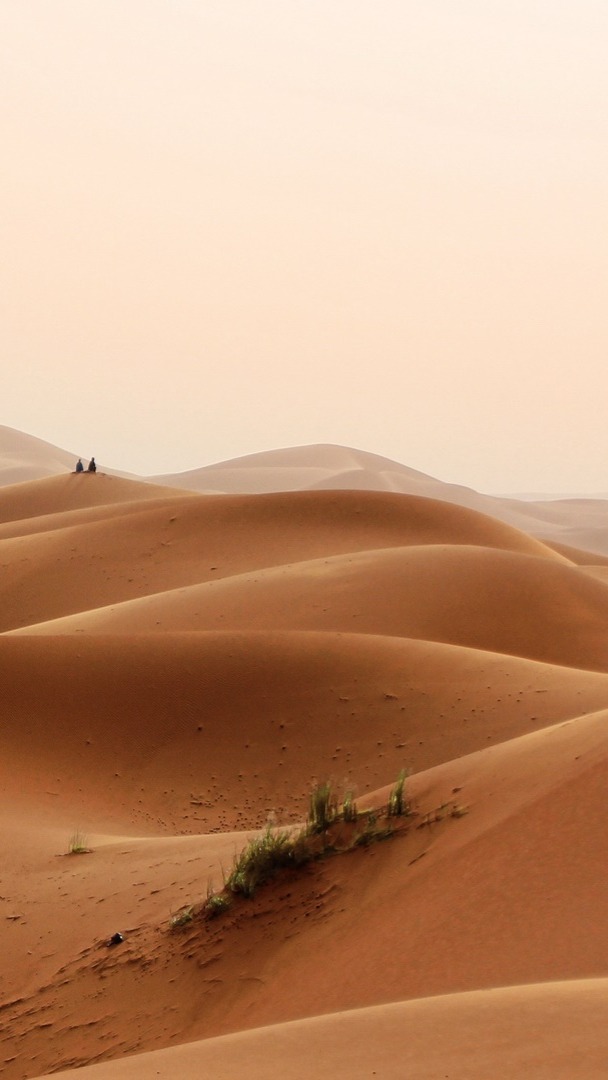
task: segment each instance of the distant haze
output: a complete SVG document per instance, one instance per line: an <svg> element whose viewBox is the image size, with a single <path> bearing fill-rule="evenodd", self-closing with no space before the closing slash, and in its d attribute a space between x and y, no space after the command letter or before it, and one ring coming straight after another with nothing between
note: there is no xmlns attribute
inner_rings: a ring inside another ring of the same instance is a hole
<svg viewBox="0 0 608 1080"><path fill-rule="evenodd" d="M482 492L608 490L607 344L608 6L599 0L557 4L546 0L151 0L3 0L0 10L0 91L2 95L2 423L122 470L146 474L176 472L279 447L321 443L357 447Z"/></svg>

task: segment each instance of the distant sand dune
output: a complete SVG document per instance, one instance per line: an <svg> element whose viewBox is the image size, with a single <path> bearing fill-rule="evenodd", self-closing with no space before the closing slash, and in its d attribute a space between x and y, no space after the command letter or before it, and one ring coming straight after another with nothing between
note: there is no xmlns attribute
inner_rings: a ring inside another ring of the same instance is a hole
<svg viewBox="0 0 608 1080"><path fill-rule="evenodd" d="M0 488L0 521L4 523L88 508L137 502L141 500L156 500L160 497L170 498L176 495L173 489L98 473L92 474L85 473L79 475L72 473Z"/></svg>
<svg viewBox="0 0 608 1080"><path fill-rule="evenodd" d="M265 451L183 472L142 478L102 466L102 470L121 477L207 494L231 494L341 489L396 492L430 498L480 511L539 538L608 555L608 500L605 496L516 498L486 495L464 486L445 482L385 457L348 447L326 444L283 448ZM64 474L73 469L76 456L24 433L0 426L0 486Z"/></svg>

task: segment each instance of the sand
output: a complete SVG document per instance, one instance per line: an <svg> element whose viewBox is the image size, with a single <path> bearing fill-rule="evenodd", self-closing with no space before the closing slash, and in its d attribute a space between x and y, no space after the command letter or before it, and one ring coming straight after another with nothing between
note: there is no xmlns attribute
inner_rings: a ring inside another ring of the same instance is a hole
<svg viewBox="0 0 608 1080"><path fill-rule="evenodd" d="M608 915L604 806L608 769L608 595L605 560L582 545L539 537L474 507L387 487L385 459L365 457L370 489L332 487L362 465L356 454L319 447L308 459L309 489L272 489L268 461L249 461L250 492L210 493L100 473L82 477L63 469L0 488L0 680L3 710L0 796L1 872L0 1075L9 1080L55 1075L97 1077L318 1077L589 1078L606 1076ZM209 889L220 889L236 854L269 823L295 827L306 818L310 789L322 780L353 793L361 811L384 807L402 768L412 812L388 837L362 846L350 843L363 824L338 827L340 851L281 874L214 920L196 917L172 930L173 915L202 904ZM25 437L13 447L13 468L27 467L31 445ZM42 446L35 449L49 470L57 458ZM282 468L303 468L295 451ZM68 855L75 841L88 851Z"/></svg>

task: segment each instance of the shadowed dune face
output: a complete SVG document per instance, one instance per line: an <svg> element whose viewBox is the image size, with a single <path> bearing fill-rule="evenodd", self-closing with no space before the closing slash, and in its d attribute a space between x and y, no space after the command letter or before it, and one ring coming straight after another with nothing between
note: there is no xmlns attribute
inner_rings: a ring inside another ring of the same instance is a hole
<svg viewBox="0 0 608 1080"><path fill-rule="evenodd" d="M98 941L83 946L64 970L60 988L50 983L8 1010L7 1053L51 1010L62 1033L62 1047L53 1060L60 1065L87 1042L80 1027L94 1026L98 1040L111 1040L120 1027L123 1048L135 1049L134 1033L146 1028L148 1047L210 1037L267 1024L421 998L438 993L459 993L530 982L535 971L543 981L600 977L606 930L606 898L600 877L605 858L605 831L600 820L589 821L583 809L599 797L606 783L606 712L543 730L444 765L417 778L412 791L422 812L438 805L456 787L470 809L465 817L410 830L405 836L317 864L307 872L280 877L250 903L243 902L222 920L186 926L182 934L160 934L154 921L135 916L124 951L109 954ZM144 862L143 841L118 844L101 850L99 860L114 866L114 878L105 889L116 905L115 888L134 917L138 897L129 886L139 881ZM180 842L182 865L173 848L173 881L193 889L193 872L202 872L189 843ZM170 853L154 840L159 884L166 899ZM63 884L77 897L93 887L94 866L83 881L65 870ZM562 1033L545 1017L555 1044L561 1046ZM110 984L113 996L101 999L100 978ZM69 1026L76 1010L80 1025ZM564 880L564 863L572 871Z"/></svg>
<svg viewBox="0 0 608 1080"><path fill-rule="evenodd" d="M273 1079L314 1075L483 1077L599 1077L608 1054L604 1013L607 910L603 805L608 772L608 590L593 556L556 542L555 549L497 519L448 502L385 490L401 481L389 462L335 447L308 460L317 490L208 496L114 476L55 476L0 489L0 831L3 847L0 1059L4 1080L23 1080L62 1070L85 1076L247 1074ZM312 785L327 780L379 815L402 768L414 771L405 788L414 811L390 837L289 870L214 921L195 916L171 932L171 914L204 901L208 887L219 889L236 853L268 822L293 825L305 819ZM64 854L78 831L89 854ZM377 490L355 490L363 468ZM330 491L332 471L354 487ZM113 949L106 944L117 930L125 939Z"/></svg>

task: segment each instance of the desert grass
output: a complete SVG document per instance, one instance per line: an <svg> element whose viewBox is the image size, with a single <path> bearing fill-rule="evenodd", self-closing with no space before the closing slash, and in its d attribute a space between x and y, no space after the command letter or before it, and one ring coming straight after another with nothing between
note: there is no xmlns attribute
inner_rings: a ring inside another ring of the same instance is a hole
<svg viewBox="0 0 608 1080"><path fill-rule="evenodd" d="M67 854L72 855L77 855L91 853L92 850L88 844L88 840L85 834L78 829L76 829L70 837L68 843Z"/></svg>
<svg viewBox="0 0 608 1080"><path fill-rule="evenodd" d="M223 914L231 907L234 897L250 898L278 872L300 868L315 860L369 846L408 831L416 814L406 793L406 771L402 769L384 807L359 810L352 792L347 792L340 802L328 781L316 786L310 794L308 819L302 828L278 828L269 823L261 833L251 838L245 848L234 856L232 868L227 875L223 870L223 888L216 890L208 883L206 900L197 906L189 905L172 916L170 926L174 930L191 922L196 915L211 919ZM459 818L468 813L467 808L455 803L445 803L422 816L415 826L420 829L448 818Z"/></svg>
<svg viewBox="0 0 608 1080"><path fill-rule="evenodd" d="M279 871L302 867L313 860L344 852L388 838L395 831L392 825L379 826L378 816L385 818L409 815L411 810L404 796L405 771L403 769L391 794L394 798L392 810L390 802L382 811L369 810L360 813L351 791L347 792L340 801L327 780L315 786L310 795L307 821L301 829L277 828L268 823L262 833L252 838L241 852L235 855L230 873L224 876L223 888L215 892L208 886L207 898L201 909L201 913L211 918L223 913L229 907L233 894L251 898L257 890ZM346 835L340 838L332 836L340 825L347 826ZM363 824L358 831L356 826L360 820Z"/></svg>
<svg viewBox="0 0 608 1080"><path fill-rule="evenodd" d="M342 818L345 822L350 823L355 822L358 817L358 809L352 791L347 791L344 795L342 803Z"/></svg>
<svg viewBox="0 0 608 1080"><path fill-rule="evenodd" d="M364 827L354 832L350 846L351 848L366 847L383 840L391 838L395 833L395 827L390 823L381 825L378 814L374 811L369 811L364 817ZM387 807L387 811L383 818L385 821L390 816Z"/></svg>
<svg viewBox="0 0 608 1080"><path fill-rule="evenodd" d="M321 833L326 831L329 827L339 816L338 801L332 790L330 782L327 781L316 786L311 793L310 798L307 828L310 833Z"/></svg>
<svg viewBox="0 0 608 1080"><path fill-rule="evenodd" d="M170 920L170 929L175 930L189 924L194 920L195 914L195 909L194 905L188 905L172 914Z"/></svg>
<svg viewBox="0 0 608 1080"><path fill-rule="evenodd" d="M214 918L226 912L231 905L231 898L225 890L221 892L213 892L208 895L202 909L205 916L209 918Z"/></svg>
<svg viewBox="0 0 608 1080"><path fill-rule="evenodd" d="M405 788L406 770L401 770L397 781L390 793L387 811L387 816L392 817L400 817L409 814L411 809L405 795Z"/></svg>
<svg viewBox="0 0 608 1080"><path fill-rule="evenodd" d="M249 897L279 869L300 866L312 858L311 848L306 842L307 837L305 829L295 833L287 829L275 829L268 825L260 836L252 838L244 850L235 857L232 870L225 882L225 887L229 892Z"/></svg>

